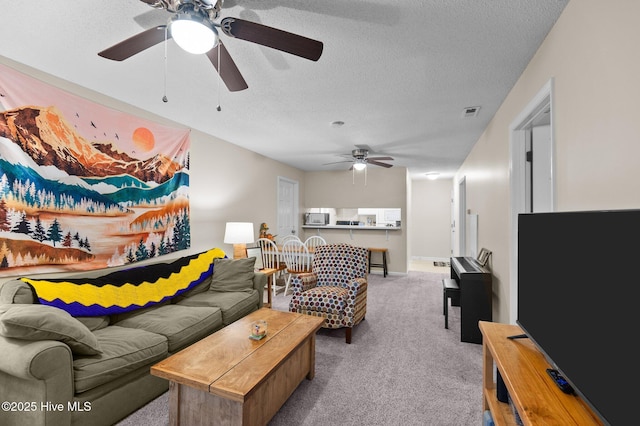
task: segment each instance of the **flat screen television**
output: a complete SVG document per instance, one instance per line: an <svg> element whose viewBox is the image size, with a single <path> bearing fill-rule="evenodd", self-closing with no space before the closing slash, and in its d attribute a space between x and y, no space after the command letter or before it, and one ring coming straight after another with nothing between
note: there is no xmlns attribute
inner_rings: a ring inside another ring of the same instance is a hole
<svg viewBox="0 0 640 426"><path fill-rule="evenodd" d="M611 210L605 211L561 212L520 214L518 218L518 304L517 323L545 355L551 364L560 371L575 390L607 424L618 425L640 424L640 406L637 401L640 357L637 347L640 330L640 210ZM548 376L543 370L540 376Z"/></svg>

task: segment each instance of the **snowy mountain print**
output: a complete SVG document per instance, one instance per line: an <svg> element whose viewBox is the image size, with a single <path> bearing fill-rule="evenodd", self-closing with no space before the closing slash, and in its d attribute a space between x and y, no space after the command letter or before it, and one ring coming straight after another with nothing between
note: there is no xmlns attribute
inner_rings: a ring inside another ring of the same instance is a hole
<svg viewBox="0 0 640 426"><path fill-rule="evenodd" d="M0 276L68 270L87 270L127 264L190 248L189 193L189 131L182 129L173 129L123 114L79 98L0 66L0 157Z"/></svg>

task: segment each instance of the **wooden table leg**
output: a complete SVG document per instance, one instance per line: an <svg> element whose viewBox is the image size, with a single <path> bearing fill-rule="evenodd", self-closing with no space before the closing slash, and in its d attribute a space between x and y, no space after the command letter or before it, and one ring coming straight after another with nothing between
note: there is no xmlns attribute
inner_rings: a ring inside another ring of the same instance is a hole
<svg viewBox="0 0 640 426"><path fill-rule="evenodd" d="M306 377L308 380L312 380L315 376L315 349L316 335L314 334L309 337L310 349L310 354L309 352L310 360L310 368L308 373Z"/></svg>
<svg viewBox="0 0 640 426"><path fill-rule="evenodd" d="M179 393L180 389L180 385L173 381L169 381L169 426L178 426L180 413L179 412L179 403L180 397Z"/></svg>

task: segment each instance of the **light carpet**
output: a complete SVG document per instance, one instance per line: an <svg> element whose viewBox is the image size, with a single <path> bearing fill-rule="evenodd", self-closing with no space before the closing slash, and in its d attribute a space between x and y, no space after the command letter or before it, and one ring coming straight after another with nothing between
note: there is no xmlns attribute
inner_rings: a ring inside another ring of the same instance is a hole
<svg viewBox="0 0 640 426"><path fill-rule="evenodd" d="M446 274L410 271L407 275L369 275L369 282L366 319L353 330L352 345L345 344L344 330L320 329L316 342L316 375L312 381L304 380L270 422L270 426L338 424L347 425L482 425L482 345L460 342L460 307L449 308L449 329L444 329L442 281ZM156 426L168 424L168 397L166 393L120 422L118 426ZM274 309L287 310L290 297L280 294L274 298Z"/></svg>

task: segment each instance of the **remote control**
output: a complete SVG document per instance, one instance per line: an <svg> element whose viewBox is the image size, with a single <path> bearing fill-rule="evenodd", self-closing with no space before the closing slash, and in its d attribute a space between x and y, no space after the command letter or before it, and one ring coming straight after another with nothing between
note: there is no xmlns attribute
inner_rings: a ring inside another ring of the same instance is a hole
<svg viewBox="0 0 640 426"><path fill-rule="evenodd" d="M549 374L556 384L564 393L569 394L573 394L574 390L564 377L557 371L559 370L551 369L550 368L545 371Z"/></svg>

